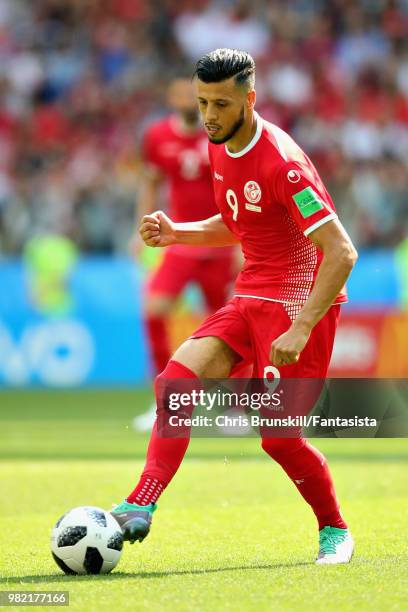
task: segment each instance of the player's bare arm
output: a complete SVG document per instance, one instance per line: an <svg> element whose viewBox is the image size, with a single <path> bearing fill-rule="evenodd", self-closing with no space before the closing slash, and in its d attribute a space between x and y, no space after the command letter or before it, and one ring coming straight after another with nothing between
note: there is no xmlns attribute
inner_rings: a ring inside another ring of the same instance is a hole
<svg viewBox="0 0 408 612"><path fill-rule="evenodd" d="M239 243L236 237L231 233L222 220L221 215L219 214L202 221L185 223L174 223L163 211L158 211L150 215L145 215L142 219L139 231L141 237L146 245L153 247L165 247L174 244L180 244L194 246L200 246L221 247L234 245Z"/></svg>
<svg viewBox="0 0 408 612"><path fill-rule="evenodd" d="M289 330L274 340L271 346L270 359L274 365L279 366L295 363L299 358L300 353L306 345L313 327L321 320L333 303L346 281L357 260L357 252L341 223L337 219L328 222L311 233L309 237L313 242L323 253L323 259L316 277L315 284L305 304Z"/></svg>

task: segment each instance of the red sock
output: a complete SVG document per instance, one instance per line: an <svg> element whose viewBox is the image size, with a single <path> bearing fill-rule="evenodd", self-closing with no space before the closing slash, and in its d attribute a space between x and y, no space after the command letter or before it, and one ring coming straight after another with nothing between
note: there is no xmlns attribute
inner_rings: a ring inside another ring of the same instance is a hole
<svg viewBox="0 0 408 612"><path fill-rule="evenodd" d="M135 503L139 505L147 505L151 503L155 503L163 491L165 486L158 479L142 476L137 486L131 494L127 498L128 503Z"/></svg>
<svg viewBox="0 0 408 612"><path fill-rule="evenodd" d="M152 431L147 453L146 463L138 485L126 499L131 503L137 503L141 505L147 505L155 502L178 470L189 444L189 437L177 438L166 438L158 436L157 419ZM166 408L164 398L163 387L166 383L166 379L175 379L186 378L199 380L195 374L185 366L171 359L162 373L156 378L155 387L158 414ZM159 385L161 388L158 394Z"/></svg>
<svg viewBox="0 0 408 612"><path fill-rule="evenodd" d="M323 455L303 438L282 438L278 439L266 438L262 441L262 448L274 459L278 462L292 480L305 500L312 508L317 518L320 530L327 525L339 528L348 528L340 513L333 482L327 463Z"/></svg>
<svg viewBox="0 0 408 612"><path fill-rule="evenodd" d="M169 360L171 355L167 329L166 318L158 316L151 316L146 318L145 322L149 343L153 365L156 373L162 372L165 368Z"/></svg>

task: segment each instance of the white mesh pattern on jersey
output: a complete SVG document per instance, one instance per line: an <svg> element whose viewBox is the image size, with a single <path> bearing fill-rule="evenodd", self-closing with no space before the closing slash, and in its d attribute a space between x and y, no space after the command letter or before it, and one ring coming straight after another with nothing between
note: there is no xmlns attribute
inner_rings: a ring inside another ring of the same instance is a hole
<svg viewBox="0 0 408 612"><path fill-rule="evenodd" d="M296 319L302 307L302 304L301 304L284 303L283 306L288 316L292 322Z"/></svg>
<svg viewBox="0 0 408 612"><path fill-rule="evenodd" d="M288 214L286 219L287 223L288 237L288 249L290 253L287 272L282 281L282 286L280 298L292 306L302 305L307 299L311 290L314 278L314 273L317 263L317 249L313 243L303 234L295 222Z"/></svg>

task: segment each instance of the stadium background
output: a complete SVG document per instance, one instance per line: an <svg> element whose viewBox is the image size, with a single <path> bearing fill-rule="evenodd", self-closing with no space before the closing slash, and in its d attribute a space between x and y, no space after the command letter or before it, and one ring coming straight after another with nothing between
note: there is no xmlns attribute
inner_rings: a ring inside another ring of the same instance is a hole
<svg viewBox="0 0 408 612"><path fill-rule="evenodd" d="M143 546L126 548L119 568L110 578L79 579L62 576L49 555L49 529L68 508L89 503L108 508L133 487L144 461L147 437L131 429L132 419L152 402L148 358L140 316L141 282L157 251L145 251L142 263L128 255L140 172L139 141L146 123L163 114L166 81L206 51L218 46L244 47L254 55L258 65L257 86L260 113L290 131L313 158L361 255L349 284L350 304L345 308L332 365L335 376L408 376L408 212L407 201L408 127L408 0L288 0L284 1L130 0L0 0L0 387L0 522L0 587L6 589L70 589L72 609L192 610L261 610L282 609L369 610L401 610L406 601L406 440L315 439L330 461L342 505L357 541L357 554L349 568L328 568L323 578L312 562L317 549L314 518L284 474L261 452L256 439L193 439L182 469L161 502L154 528ZM173 344L188 333L202 315L199 294L190 288L172 321Z"/></svg>
<svg viewBox="0 0 408 612"><path fill-rule="evenodd" d="M169 78L210 48L230 45L250 50L257 62L258 111L270 120L289 130L314 160L328 186L343 221L361 254L349 285L350 305L345 309L332 364L332 375L375 376L407 376L408 309L408 51L407 34L408 4L405 0L286 2L131 0L44 0L38 4L22 0L0 0L0 272L3 287L0 296L0 385L21 386L39 384L54 386L142 384L148 380L148 359L140 318L141 282L147 266L130 260L128 247L134 225L134 208L140 171L138 144L146 124L166 112L163 93ZM200 299L192 289L170 324L174 345L193 328L200 316Z"/></svg>

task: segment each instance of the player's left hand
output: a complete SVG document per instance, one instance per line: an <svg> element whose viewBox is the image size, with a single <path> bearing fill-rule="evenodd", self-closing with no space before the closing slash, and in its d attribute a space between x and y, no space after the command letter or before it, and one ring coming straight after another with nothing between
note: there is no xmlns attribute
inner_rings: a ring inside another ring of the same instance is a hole
<svg viewBox="0 0 408 612"><path fill-rule="evenodd" d="M295 364L299 359L301 351L303 350L309 338L310 334L303 330L291 326L288 331L279 336L272 343L269 358L272 364L276 366L279 366Z"/></svg>

